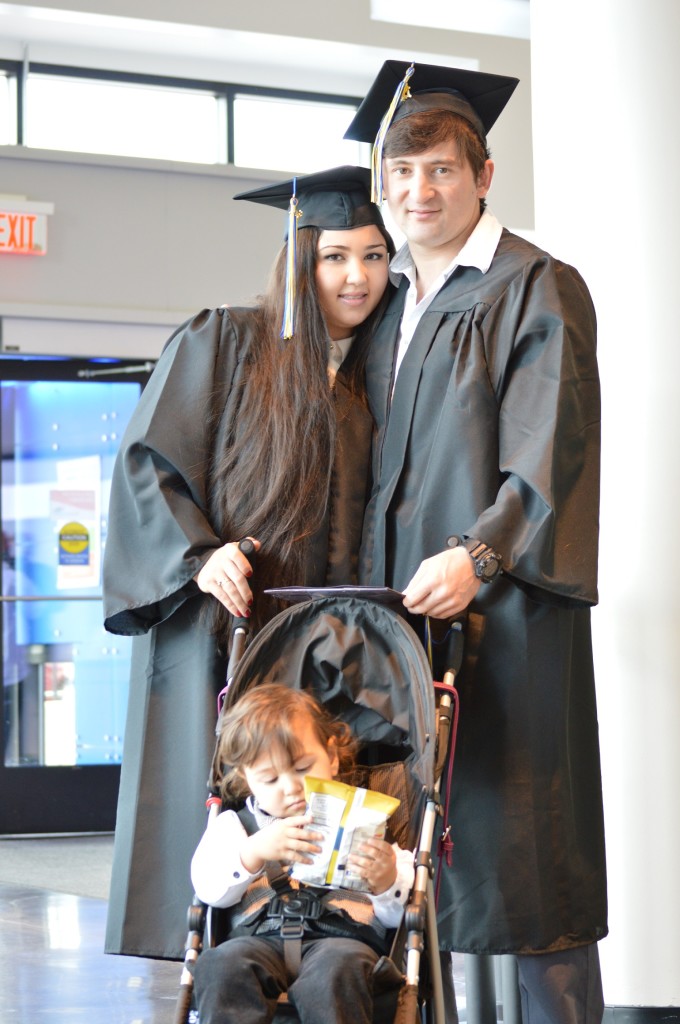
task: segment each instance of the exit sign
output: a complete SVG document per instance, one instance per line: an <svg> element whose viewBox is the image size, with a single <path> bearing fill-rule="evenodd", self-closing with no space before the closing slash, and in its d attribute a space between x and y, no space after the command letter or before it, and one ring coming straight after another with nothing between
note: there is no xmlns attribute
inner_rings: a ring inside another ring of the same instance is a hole
<svg viewBox="0 0 680 1024"><path fill-rule="evenodd" d="M28 201L25 197L0 195L0 255L8 254L21 255L44 255L47 250L47 217L54 212L54 203Z"/></svg>

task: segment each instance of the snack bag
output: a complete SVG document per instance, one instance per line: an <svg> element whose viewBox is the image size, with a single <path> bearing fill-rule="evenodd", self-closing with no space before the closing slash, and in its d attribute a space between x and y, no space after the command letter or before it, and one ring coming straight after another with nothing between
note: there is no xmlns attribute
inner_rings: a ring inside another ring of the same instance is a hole
<svg viewBox="0 0 680 1024"><path fill-rule="evenodd" d="M368 838L385 838L387 820L400 804L399 800L381 793L353 786L334 780L322 780L307 775L305 779L305 792L309 810L313 817L312 828L323 834L322 851L314 856L312 864L295 864L291 876L307 884L365 891L365 882L346 865L348 855L359 847Z"/></svg>

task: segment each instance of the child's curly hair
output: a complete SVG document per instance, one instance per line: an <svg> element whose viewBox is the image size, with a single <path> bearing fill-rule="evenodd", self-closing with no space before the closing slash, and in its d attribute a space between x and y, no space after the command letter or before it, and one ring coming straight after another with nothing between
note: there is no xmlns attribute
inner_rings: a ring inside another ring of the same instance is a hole
<svg viewBox="0 0 680 1024"><path fill-rule="evenodd" d="M217 746L217 760L222 766L220 792L224 803L230 803L242 799L250 793L241 770L255 763L264 751L272 749L285 758L285 767L294 762L302 752L299 739L301 717L311 719L318 740L326 749L332 739L338 756L340 773L350 771L354 764L358 744L347 724L333 717L310 693L275 683L266 683L254 687L240 698L224 715Z"/></svg>

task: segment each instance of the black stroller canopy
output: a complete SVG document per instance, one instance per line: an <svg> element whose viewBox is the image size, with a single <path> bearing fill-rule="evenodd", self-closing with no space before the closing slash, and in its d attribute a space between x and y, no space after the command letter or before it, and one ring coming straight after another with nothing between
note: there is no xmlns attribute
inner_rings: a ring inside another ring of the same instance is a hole
<svg viewBox="0 0 680 1024"><path fill-rule="evenodd" d="M433 684L429 664L417 635L402 617L383 605L353 597L324 597L291 606L271 620L252 642L239 664L226 696L227 708L253 685L275 682L311 691L330 713L347 722L364 747L375 745L389 749L395 760L407 760L412 778L429 792L433 785L435 736Z"/></svg>

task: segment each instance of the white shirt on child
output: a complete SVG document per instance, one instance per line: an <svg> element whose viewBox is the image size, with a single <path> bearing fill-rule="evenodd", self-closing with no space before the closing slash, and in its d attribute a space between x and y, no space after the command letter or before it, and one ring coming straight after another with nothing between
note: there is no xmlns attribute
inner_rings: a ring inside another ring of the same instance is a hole
<svg viewBox="0 0 680 1024"><path fill-rule="evenodd" d="M213 907L232 907L240 901L251 884L262 875L263 871L252 874L243 866L240 856L241 846L248 834L235 811L228 810L222 812L210 821L194 854L191 865L191 878L195 893L202 902ZM413 853L393 844L397 862L397 877L392 887L385 892L377 895L368 893L360 894L370 900L376 919L386 928L393 928L398 926L414 880Z"/></svg>

